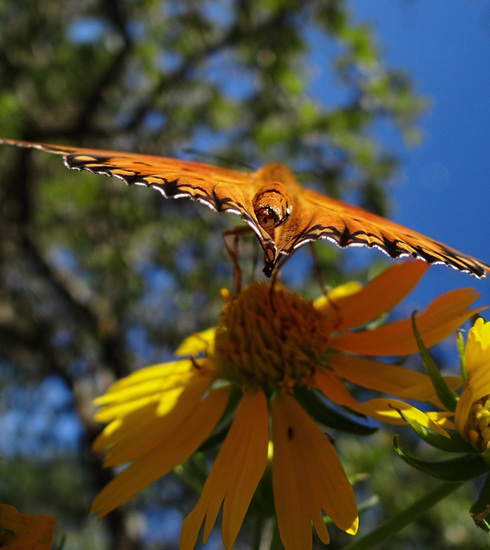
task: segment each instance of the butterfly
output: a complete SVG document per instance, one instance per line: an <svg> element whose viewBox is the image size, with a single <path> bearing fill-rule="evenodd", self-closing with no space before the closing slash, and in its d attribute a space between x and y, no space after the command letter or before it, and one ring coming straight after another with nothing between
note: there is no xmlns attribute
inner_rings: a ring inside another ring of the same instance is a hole
<svg viewBox="0 0 490 550"><path fill-rule="evenodd" d="M482 278L490 271L490 265L423 235L363 209L303 188L289 169L281 163L271 162L254 172L242 172L190 161L148 155L0 139L0 143L27 148L33 148L63 156L65 165L69 168L118 177L127 183L143 185L160 191L165 198L190 198L208 206L217 212L229 212L239 215L256 234L264 252L264 274L270 277L281 259L290 255L305 243L324 238L340 247L361 246L378 248L393 258L408 256L422 259L431 264L441 263Z"/></svg>

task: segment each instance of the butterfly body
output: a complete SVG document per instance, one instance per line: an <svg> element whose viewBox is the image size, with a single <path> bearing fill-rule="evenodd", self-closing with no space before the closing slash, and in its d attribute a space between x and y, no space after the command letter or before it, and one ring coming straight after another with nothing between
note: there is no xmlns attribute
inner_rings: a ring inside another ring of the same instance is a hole
<svg viewBox="0 0 490 550"><path fill-rule="evenodd" d="M255 172L242 172L194 162L155 156L0 139L0 143L28 148L34 148L63 156L67 167L120 178L128 184L138 184L157 189L166 198L190 198L205 204L218 212L236 213L254 230L265 253L264 274L271 275L281 257L289 255L306 242L327 239L340 247L363 246L378 248L393 258L411 256L433 263L442 263L481 278L490 271L490 266L470 256L363 209L303 188L285 165L270 162Z"/></svg>

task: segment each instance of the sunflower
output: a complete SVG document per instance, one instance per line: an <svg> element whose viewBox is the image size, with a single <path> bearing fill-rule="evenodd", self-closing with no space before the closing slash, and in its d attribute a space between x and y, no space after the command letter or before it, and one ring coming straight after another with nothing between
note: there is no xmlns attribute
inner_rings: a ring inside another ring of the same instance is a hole
<svg viewBox="0 0 490 550"><path fill-rule="evenodd" d="M94 443L94 450L104 451L106 467L126 466L97 496L91 509L101 517L186 460L232 417L225 437L196 505L183 522L180 549L193 549L203 523L203 539L206 543L222 506L222 534L225 547L232 548L260 479L270 470L277 523L282 543L286 549L312 548L312 523L322 543L330 542L324 515L349 534L357 533L358 517L355 495L331 441L308 411L308 403L327 401L389 423L403 424L400 408L417 416L418 410L396 399L380 398L365 402L357 401L344 382L406 399L415 398L439 404L438 396L425 375L365 356L384 357L407 355L419 351L409 318L370 329L367 324L389 311L412 290L427 268L423 262L408 261L395 264L363 287L355 283L344 285L315 301L309 301L279 285L251 283L236 298L227 295L219 326L191 336L177 350L178 361L144 368L115 383L96 402L100 407L95 419L108 424ZM470 289L460 289L438 297L417 317L419 330L427 345L432 346L454 331L476 311L469 308L477 295ZM419 413L428 427L441 431L438 421Z"/></svg>
<svg viewBox="0 0 490 550"><path fill-rule="evenodd" d="M428 383L435 389L440 397L439 410L422 412L405 404L409 409L408 415L402 410L397 411L424 440L437 447L450 451L473 452L486 456L486 462L490 464L490 323L478 317L469 332L466 346L462 343L460 348L461 374L457 376L441 376L428 353L424 357L424 362L430 378L424 381L420 389L426 395L430 390ZM434 420L436 424L444 424L445 429L438 430L442 437L453 440L451 444L426 431L427 426L433 428L428 418ZM471 479L470 471L467 479Z"/></svg>
<svg viewBox="0 0 490 550"><path fill-rule="evenodd" d="M462 380L464 389L457 403L454 418L457 429L462 437L468 442L479 452L485 452L490 450L490 322L484 322L483 318L478 318L469 332L464 357L465 372L463 372Z"/></svg>
<svg viewBox="0 0 490 550"><path fill-rule="evenodd" d="M53 543L54 534L56 523L56 518L51 516L43 515L31 515L19 513L14 506L0 503L0 547L5 549L16 550L28 549L39 550L51 550Z"/></svg>

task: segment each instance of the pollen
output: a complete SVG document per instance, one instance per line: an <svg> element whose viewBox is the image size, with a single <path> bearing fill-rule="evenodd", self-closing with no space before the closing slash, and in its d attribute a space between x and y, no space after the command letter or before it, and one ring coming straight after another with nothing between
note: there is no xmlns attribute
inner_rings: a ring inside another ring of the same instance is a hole
<svg viewBox="0 0 490 550"><path fill-rule="evenodd" d="M298 294L289 292L279 285L272 286L261 283L251 283L236 298L227 298L215 340L214 360L220 377L245 388L256 387L273 389L285 385L290 388L298 380L304 381L313 374L316 364L328 348L328 339L331 326L325 314L315 308L312 302L304 299Z"/></svg>
<svg viewBox="0 0 490 550"><path fill-rule="evenodd" d="M484 452L490 449L490 396L485 396L473 404L469 413L466 427L469 438L474 448L480 452Z"/></svg>

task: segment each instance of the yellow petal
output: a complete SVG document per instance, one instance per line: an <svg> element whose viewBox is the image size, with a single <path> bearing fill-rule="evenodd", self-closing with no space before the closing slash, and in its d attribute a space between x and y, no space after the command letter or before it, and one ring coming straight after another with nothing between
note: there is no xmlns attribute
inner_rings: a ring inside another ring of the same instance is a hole
<svg viewBox="0 0 490 550"><path fill-rule="evenodd" d="M229 387L222 387L212 391L205 397L185 420L165 439L164 443L156 446L148 453L138 458L108 484L96 497L91 508L91 512L97 512L99 518L103 516L130 498L157 479L163 476L178 465L185 461L204 441L210 434L216 425L224 411L230 392Z"/></svg>
<svg viewBox="0 0 490 550"><path fill-rule="evenodd" d="M429 418L431 420L446 430L456 430L456 424L449 418L454 416L454 413L447 411L430 411L425 413Z"/></svg>
<svg viewBox="0 0 490 550"><path fill-rule="evenodd" d="M358 402L349 392L345 386L336 374L326 369L319 369L314 373L313 380L313 386L317 389L328 399L335 403L349 407L356 406Z"/></svg>
<svg viewBox="0 0 490 550"><path fill-rule="evenodd" d="M484 397L490 395L490 365L483 364L476 370L471 370L471 375L468 379L466 386L458 402L455 413L455 420L458 430L462 436L466 438L466 424L468 420L468 416L474 403Z"/></svg>
<svg viewBox="0 0 490 550"><path fill-rule="evenodd" d="M422 261L409 260L399 263L395 263L373 279L356 293L337 298L333 297L333 302L330 306L332 313L338 312L340 319L339 330L363 325L389 311L396 305L412 290L428 268L428 264ZM327 300L331 297L329 293Z"/></svg>
<svg viewBox="0 0 490 550"><path fill-rule="evenodd" d="M473 371L474 371L485 365L490 365L490 322L485 323L482 318L478 318L469 332L465 351L466 369L469 379L471 376Z"/></svg>
<svg viewBox="0 0 490 550"><path fill-rule="evenodd" d="M419 414L419 410L404 402L390 398L381 398L375 399L365 402L360 402L355 399L335 374L324 369L316 372L314 376L313 387L320 391L326 397L330 400L338 404L349 408L364 415L366 415L386 423L398 425L402 425L406 423L398 411L418 411L414 414ZM431 429L440 433L447 435L445 431L440 428L438 424L442 424L450 430L453 426L446 420L439 422L439 418L438 413L427 413L428 418L418 423L424 424L429 421ZM419 400L423 397L434 398L434 401L438 401L437 396L433 397L432 390L430 390L425 383L420 386L420 391L417 396L417 386L411 386L397 393L406 393L410 395L415 394L415 399ZM453 414L445 411L441 413L440 418L445 418Z"/></svg>
<svg viewBox="0 0 490 550"><path fill-rule="evenodd" d="M180 392L172 407L162 409L157 402L134 411L119 422L109 425L96 439L93 446L95 450L108 449L104 466L114 466L128 462L150 452L154 447L164 444L165 440L179 427L198 405L203 395L209 389L210 381L198 376L188 384L189 385Z"/></svg>
<svg viewBox="0 0 490 550"><path fill-rule="evenodd" d="M338 377L354 383L362 387L403 398L433 403L440 406L440 402L430 378L426 375L400 366L362 358L352 355L340 353L329 355L328 364ZM445 377L445 381L452 390L461 387L462 379L459 375L451 377Z"/></svg>
<svg viewBox="0 0 490 550"><path fill-rule="evenodd" d="M328 365L332 368L338 376L366 388L372 389L385 393L393 394L408 387L426 383L433 389L430 378L422 373L416 372L407 368L372 360L364 359L356 356L340 353L332 354L328 359Z"/></svg>
<svg viewBox="0 0 490 550"><path fill-rule="evenodd" d="M365 331L345 333L331 339L332 348L347 352L379 356L393 356L406 355L418 352L418 348L412 329L411 318L384 325L372 331ZM417 327L426 346L431 347L454 332L461 324L474 314L486 308L467 309L476 299L480 295L471 289L459 289L445 294L435 299L422 314L418 314L416 318Z"/></svg>
<svg viewBox="0 0 490 550"><path fill-rule="evenodd" d="M188 374L194 370L194 365L192 361L188 360L177 361L153 365L134 371L129 375L114 382L107 391L105 395L110 395L118 392L125 388L145 382L152 381L161 383L163 388L172 387L179 382L180 379L185 379ZM98 397L97 402L101 399Z"/></svg>
<svg viewBox="0 0 490 550"><path fill-rule="evenodd" d="M331 443L297 402L290 395L280 394L273 399L271 406L273 449L273 457L272 470L274 497L279 530L282 542L286 550L311 548L312 541L311 526L312 521L320 538L324 543L328 543L329 537L322 515L322 509L342 529L354 535L358 526L358 518L354 492L346 476L340 461Z"/></svg>
<svg viewBox="0 0 490 550"><path fill-rule="evenodd" d="M329 291L328 294L320 297L313 302L315 308L320 310L326 308L324 313L329 313L330 310L333 309L332 302L336 302L340 299L350 295L358 293L362 289L362 285L356 281L349 281L338 286Z"/></svg>
<svg viewBox="0 0 490 550"><path fill-rule="evenodd" d="M4 504L0 504L0 546L9 550L51 550L56 522L56 518L51 516L43 515L30 515L19 513L15 507Z"/></svg>
<svg viewBox="0 0 490 550"><path fill-rule="evenodd" d="M123 393L127 395L126 400L122 400L119 393L116 401L106 403L94 416L97 422L105 423L118 418L128 416L148 405L162 408L162 415L164 410L171 410L180 397L185 388L191 383L191 376L189 376L186 384L170 390L161 390L155 385L147 383L139 385L137 391L140 395L136 398L134 393ZM205 379L208 386L211 382L211 379Z"/></svg>
<svg viewBox="0 0 490 550"><path fill-rule="evenodd" d="M405 399L431 403L441 408L445 408L440 401L434 388L431 383L427 383L427 381L421 381L423 382L392 393L396 396ZM462 386L462 376L443 376L445 382L450 389L454 391Z"/></svg>
<svg viewBox="0 0 490 550"><path fill-rule="evenodd" d="M176 356L192 356L201 353L211 354L214 349L214 343L216 328L214 327L192 335L182 341L175 353Z"/></svg>
<svg viewBox="0 0 490 550"><path fill-rule="evenodd" d="M446 431L440 425L447 416L451 416L453 414L446 411L430 415L423 412L409 404L402 401L386 398L378 398L363 403L359 403L354 410L362 413L386 423L398 425L406 423L400 413L423 426L436 432L446 437L449 437Z"/></svg>
<svg viewBox="0 0 490 550"><path fill-rule="evenodd" d="M120 404L124 405L141 397L146 398L152 394L160 394L165 391L177 390L187 385L189 379L193 377L198 373L204 376L211 376L210 370L204 362L197 363L189 360L181 361L146 367L135 372L117 381L109 387L105 394L95 399L94 402L97 405L111 405L116 406Z"/></svg>
<svg viewBox="0 0 490 550"><path fill-rule="evenodd" d="M459 432L465 439L467 438L466 429L466 425L471 407L474 402L473 395L473 391L474 391L472 387L467 387L463 392L458 401L455 412L455 421L457 428Z"/></svg>
<svg viewBox="0 0 490 550"><path fill-rule="evenodd" d="M253 495L266 467L268 442L268 420L267 401L263 391L245 392L237 411L235 418L207 479L200 498L196 506L186 518L183 525L180 544L181 550L194 548L202 522L205 520L203 539L205 543L213 527L220 508L223 502L223 519L222 523L223 541L226 548L231 548L234 543Z"/></svg>
<svg viewBox="0 0 490 550"><path fill-rule="evenodd" d="M469 377L467 382L467 386L473 388L473 400L474 402L490 394L490 364L484 364L477 370L472 372L471 377Z"/></svg>
<svg viewBox="0 0 490 550"><path fill-rule="evenodd" d="M212 375L204 369L193 367L190 361L186 361L167 365L178 367L178 372L174 377L172 368L166 369L166 375L163 380L153 379L154 367L144 368L119 381L118 390L111 386L106 394L94 401L103 405L94 418L100 422L111 422L103 431L103 439L107 437L118 429L124 417L125 431L130 431L132 424L134 430L141 430L143 423L150 421L157 414L161 416L172 409L179 400L184 391L193 391L189 388L197 386L196 390L199 392L199 387L206 389L212 382ZM187 369L184 376L181 369L184 364ZM127 391L134 387L134 391ZM150 378L147 371L153 376ZM107 441L107 446L112 442Z"/></svg>
<svg viewBox="0 0 490 550"><path fill-rule="evenodd" d="M312 542L311 521L305 501L307 497L302 474L298 469L292 453L288 447L288 433L295 434L292 427L290 432L285 421L281 422L280 411L273 401L272 406L273 470L273 485L275 509L281 539L285 550L293 550L299 548L307 550L311 548ZM323 539L329 539L328 532L326 537L322 529Z"/></svg>

